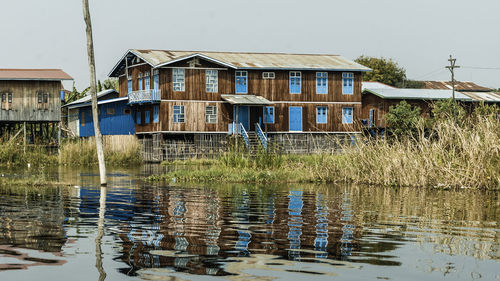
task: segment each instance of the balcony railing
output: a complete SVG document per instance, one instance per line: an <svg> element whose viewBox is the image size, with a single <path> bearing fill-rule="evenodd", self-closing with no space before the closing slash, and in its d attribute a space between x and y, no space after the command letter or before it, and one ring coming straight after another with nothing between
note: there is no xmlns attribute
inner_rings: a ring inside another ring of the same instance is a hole
<svg viewBox="0 0 500 281"><path fill-rule="evenodd" d="M135 91L128 93L128 103L130 104L151 103L159 103L161 100L161 90L157 89L149 89L147 90Z"/></svg>

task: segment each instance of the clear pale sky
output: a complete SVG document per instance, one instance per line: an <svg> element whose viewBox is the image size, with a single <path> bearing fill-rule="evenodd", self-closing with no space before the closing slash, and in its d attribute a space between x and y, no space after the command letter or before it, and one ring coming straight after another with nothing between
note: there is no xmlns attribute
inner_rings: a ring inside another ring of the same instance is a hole
<svg viewBox="0 0 500 281"><path fill-rule="evenodd" d="M457 65L497 69L479 69L463 68L456 71L456 80L473 81L484 86L500 88L500 50L499 21L500 0L365 0L347 1L327 0L323 1L311 0L138 0L90 0L98 79L104 80L111 69L127 49L139 48L153 49L270 52L339 54L352 60L361 55L392 58L405 68L410 79L431 80L450 80L449 71L445 69L450 53L457 58ZM0 0L0 68L62 68L74 78L79 89L88 86L89 80L82 2L78 0Z"/></svg>

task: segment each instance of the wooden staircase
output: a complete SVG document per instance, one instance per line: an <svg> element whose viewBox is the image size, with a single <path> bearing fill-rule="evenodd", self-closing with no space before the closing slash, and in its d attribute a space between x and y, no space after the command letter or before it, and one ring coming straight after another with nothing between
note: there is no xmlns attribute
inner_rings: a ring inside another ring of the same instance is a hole
<svg viewBox="0 0 500 281"><path fill-rule="evenodd" d="M250 131L246 133L248 133L249 143L249 147L248 145L249 152L251 155L255 155L260 147L262 146L261 142L256 132L252 131Z"/></svg>

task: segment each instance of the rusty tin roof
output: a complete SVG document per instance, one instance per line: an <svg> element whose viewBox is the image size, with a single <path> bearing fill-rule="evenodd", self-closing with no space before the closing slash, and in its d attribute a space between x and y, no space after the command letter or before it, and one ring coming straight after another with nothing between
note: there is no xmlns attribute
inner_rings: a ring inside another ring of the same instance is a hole
<svg viewBox="0 0 500 281"><path fill-rule="evenodd" d="M492 91L492 89L481 86L478 85L473 82L467 81L455 81L455 90L465 92L465 91L478 92L487 92ZM452 82L450 81L422 81L425 85L424 84L424 88L429 89L452 89Z"/></svg>
<svg viewBox="0 0 500 281"><path fill-rule="evenodd" d="M0 69L0 80L38 80L51 81L70 80L74 79L66 73L60 69Z"/></svg>
<svg viewBox="0 0 500 281"><path fill-rule="evenodd" d="M288 70L321 70L344 71L371 71L371 69L338 55L318 54L297 54L275 53L224 52L186 51L152 50L144 50L134 49L128 51L111 71L109 76L114 77L118 75L119 70L123 69L124 59L132 54L142 59L155 68L169 65L176 62L195 57L199 57L226 67L235 69L239 69Z"/></svg>

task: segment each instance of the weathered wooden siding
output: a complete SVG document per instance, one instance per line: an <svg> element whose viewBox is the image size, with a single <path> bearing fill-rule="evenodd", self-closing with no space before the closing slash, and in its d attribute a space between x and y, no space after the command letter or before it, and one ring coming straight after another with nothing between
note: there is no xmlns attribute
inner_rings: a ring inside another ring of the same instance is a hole
<svg viewBox="0 0 500 281"><path fill-rule="evenodd" d="M57 81L0 81L0 98L3 93L7 94L4 103L0 99L1 104L0 115L0 122L59 122L61 113L60 108L61 104L60 100L61 82ZM47 94L48 101L44 103L42 95L42 103L38 103L38 93ZM8 93L12 93L12 103L8 103Z"/></svg>
<svg viewBox="0 0 500 281"><path fill-rule="evenodd" d="M172 65L168 68L160 68L159 86L162 94L162 100L160 108L160 119L159 123L153 123L153 105L134 105L134 110L140 112L142 121L144 119L144 111L150 111L151 120L150 124L136 124L136 132L170 131L175 132L224 132L228 130L228 124L233 121L233 106L226 103L222 103L221 94L235 94L235 70L226 68L200 59L196 69L190 68L187 60ZM354 72L354 79L353 94L349 95L342 94L342 72L328 72L328 94L316 94L316 71L301 71L301 94L290 94L288 70L270 71L275 73L275 79L262 79L262 73L266 70L248 70L248 94L258 95L275 102L276 113L275 124L268 124L268 131L276 131L285 132L289 131L288 106L303 106L303 132L346 132L359 130L359 123L361 111L361 72ZM128 71L133 80L133 91L139 90L138 79L139 73L150 72L150 86L153 87L153 74L151 66L144 64L130 67ZM185 69L185 91L173 91L172 78L172 67L180 67ZM218 93L206 93L206 68L218 69ZM217 124L205 124L205 106L214 104L218 105ZM182 123L172 123L172 111L173 105L185 105L186 122ZM328 119L327 124L316 124L316 106L328 106ZM354 107L354 124L342 124L342 107ZM262 115L262 107L250 107L251 130L255 129L254 125ZM127 91L127 78L124 73L119 79L120 87L120 96L125 96Z"/></svg>
<svg viewBox="0 0 500 281"><path fill-rule="evenodd" d="M370 93L364 93L362 101L362 108L360 116L360 119L369 121L370 109L375 109L375 126L381 128L385 128L387 125L386 121L385 116L389 111L390 106L395 106L399 104L402 100L398 99L383 99L377 96ZM422 116L426 117L430 116L432 102L421 100L405 100L409 104L421 108Z"/></svg>

